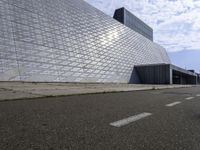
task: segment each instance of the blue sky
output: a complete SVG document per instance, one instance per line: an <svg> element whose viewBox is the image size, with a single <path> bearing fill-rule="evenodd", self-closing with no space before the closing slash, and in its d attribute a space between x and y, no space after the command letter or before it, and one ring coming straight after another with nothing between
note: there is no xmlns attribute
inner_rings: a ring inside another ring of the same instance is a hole
<svg viewBox="0 0 200 150"><path fill-rule="evenodd" d="M172 63L184 68L191 69L195 69L198 73L200 69L200 0L84 0L86 1L95 7L99 9L108 15L113 16L114 10L117 8L124 7L140 18L154 29L154 41L159 44L165 47L171 59Z"/></svg>

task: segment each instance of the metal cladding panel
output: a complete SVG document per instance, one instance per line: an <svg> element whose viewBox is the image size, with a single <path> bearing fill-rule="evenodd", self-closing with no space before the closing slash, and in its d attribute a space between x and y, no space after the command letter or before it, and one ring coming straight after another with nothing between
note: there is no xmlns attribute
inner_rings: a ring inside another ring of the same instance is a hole
<svg viewBox="0 0 200 150"><path fill-rule="evenodd" d="M88 4L82 0L0 0L0 81L7 81L19 80L24 81L40 81L79 82L115 82L128 83L133 71L134 65L161 63L171 63L164 48L154 43L146 38L135 32Z"/></svg>
<svg viewBox="0 0 200 150"><path fill-rule="evenodd" d="M142 84L170 84L170 64L158 64L154 65L143 65L135 66L136 69L140 78Z"/></svg>

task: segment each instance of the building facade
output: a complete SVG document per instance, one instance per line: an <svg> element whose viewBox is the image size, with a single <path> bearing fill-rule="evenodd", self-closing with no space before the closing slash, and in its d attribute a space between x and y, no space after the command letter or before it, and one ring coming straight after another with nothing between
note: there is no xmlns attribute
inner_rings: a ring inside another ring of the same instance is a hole
<svg viewBox="0 0 200 150"><path fill-rule="evenodd" d="M116 10L114 14L113 18L117 20L126 26L137 32L147 38L151 40L152 42L153 40L153 29L145 23L130 12L126 9L124 8L120 8Z"/></svg>
<svg viewBox="0 0 200 150"><path fill-rule="evenodd" d="M0 0L0 81L20 81L65 82L107 82L130 83L140 83L138 76L134 69L134 65L165 63L170 63L169 58L164 48L146 38L142 35L132 30L88 4L82 0Z"/></svg>
<svg viewBox="0 0 200 150"><path fill-rule="evenodd" d="M198 84L198 77L196 73L181 68L171 64L147 64L145 65L141 65L135 66L135 68L142 84L190 84L190 85L194 84Z"/></svg>

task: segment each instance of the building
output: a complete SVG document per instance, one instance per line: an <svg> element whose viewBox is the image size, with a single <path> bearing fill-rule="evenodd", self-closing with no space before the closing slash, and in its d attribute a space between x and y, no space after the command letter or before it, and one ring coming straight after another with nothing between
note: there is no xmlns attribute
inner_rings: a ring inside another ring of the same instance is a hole
<svg viewBox="0 0 200 150"><path fill-rule="evenodd" d="M164 48L148 39L142 35L127 27L88 4L82 0L0 0L0 81L23 81L46 82L103 82L126 83L142 83L135 66L143 65L170 64L170 60Z"/></svg>
<svg viewBox="0 0 200 150"><path fill-rule="evenodd" d="M126 9L124 8L120 8L116 10L114 14L113 18L117 20L126 26L130 28L135 31L144 36L152 41L153 41L153 29L150 27L145 23L130 12Z"/></svg>
<svg viewBox="0 0 200 150"><path fill-rule="evenodd" d="M197 84L200 84L200 74L197 73Z"/></svg>
<svg viewBox="0 0 200 150"><path fill-rule="evenodd" d="M150 64L148 65L141 65L135 66L136 69L139 77L142 84L197 84L197 74L193 72L186 70L171 64Z"/></svg>

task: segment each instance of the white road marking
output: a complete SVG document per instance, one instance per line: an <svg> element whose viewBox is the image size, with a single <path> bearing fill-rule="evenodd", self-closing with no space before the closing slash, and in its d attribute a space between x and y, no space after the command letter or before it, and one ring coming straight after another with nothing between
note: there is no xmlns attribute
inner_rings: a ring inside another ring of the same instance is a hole
<svg viewBox="0 0 200 150"><path fill-rule="evenodd" d="M198 97L200 97L200 94L195 95Z"/></svg>
<svg viewBox="0 0 200 150"><path fill-rule="evenodd" d="M117 127L121 127L130 123L141 119L149 116L153 114L151 113L149 113L145 112L140 114L132 116L131 116L127 118L120 120L109 124L112 126Z"/></svg>
<svg viewBox="0 0 200 150"><path fill-rule="evenodd" d="M188 97L184 99L189 100L194 99L194 97L193 97Z"/></svg>
<svg viewBox="0 0 200 150"><path fill-rule="evenodd" d="M178 101L168 104L167 104L164 106L171 107L181 103L180 101Z"/></svg>

